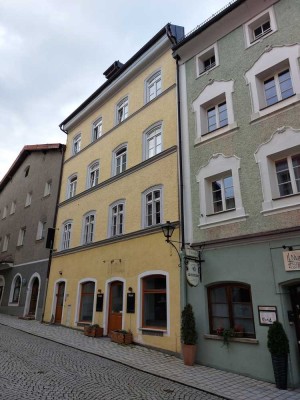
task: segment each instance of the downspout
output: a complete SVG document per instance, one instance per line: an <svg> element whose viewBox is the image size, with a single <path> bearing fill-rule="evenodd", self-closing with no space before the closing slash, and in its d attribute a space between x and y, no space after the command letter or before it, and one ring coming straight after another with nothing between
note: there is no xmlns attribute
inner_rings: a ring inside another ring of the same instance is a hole
<svg viewBox="0 0 300 400"><path fill-rule="evenodd" d="M180 219L181 241L181 308L183 309L187 303L187 293L186 282L184 257L185 245L185 231L184 208L184 195L183 172L182 142L181 116L180 86L179 75L179 62L180 58L179 55L174 56L176 63L177 89L177 105L178 127L178 136L179 170L179 176L180 184L179 188L180 206Z"/></svg>
<svg viewBox="0 0 300 400"><path fill-rule="evenodd" d="M62 172L64 160L65 152L65 145L61 145L61 151L62 155L61 160L60 173L58 187L57 196L56 200L54 217L53 222L53 227L57 226L56 225L58 210L58 204L60 196L61 188L62 176ZM44 315L45 311L46 299L48 288L49 278L52 259L53 248L51 248L49 254L48 264L47 271L47 275L45 285L45 291L42 316L41 322L44 322ZM66 133L68 133L62 129L61 130Z"/></svg>

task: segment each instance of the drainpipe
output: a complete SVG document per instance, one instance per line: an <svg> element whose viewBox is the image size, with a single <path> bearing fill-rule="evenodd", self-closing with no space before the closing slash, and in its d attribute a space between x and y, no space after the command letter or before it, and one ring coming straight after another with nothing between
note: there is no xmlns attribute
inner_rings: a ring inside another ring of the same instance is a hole
<svg viewBox="0 0 300 400"><path fill-rule="evenodd" d="M61 158L61 163L59 180L58 187L57 196L56 200L54 217L53 222L53 227L57 226L56 225L58 209L58 204L60 196L62 177L62 172L64 160L65 152L65 145L62 145L61 148L62 157ZM46 299L48 288L49 278L52 259L52 257L53 249L50 249L48 263L47 271L47 275L45 285L45 292L43 306L43 310L42 315L41 322L44 322L44 315L45 311ZM66 133L68 132L63 131Z"/></svg>
<svg viewBox="0 0 300 400"><path fill-rule="evenodd" d="M180 88L179 79L179 62L180 58L179 55L174 56L176 63L177 87L177 105L178 127L178 142L179 164L179 178L180 184L179 188L180 206L180 219L181 241L181 304L182 310L187 303L187 294L186 281L184 260L185 242L185 234L184 225L185 225L184 218L184 195L183 172L182 142L181 116Z"/></svg>

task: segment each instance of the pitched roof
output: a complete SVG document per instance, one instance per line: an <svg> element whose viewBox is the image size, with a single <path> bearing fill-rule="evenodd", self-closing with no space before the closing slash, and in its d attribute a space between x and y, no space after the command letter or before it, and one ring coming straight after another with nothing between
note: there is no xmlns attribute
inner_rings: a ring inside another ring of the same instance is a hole
<svg viewBox="0 0 300 400"><path fill-rule="evenodd" d="M65 145L59 143L55 143L53 144L41 144L29 145L25 145L3 178L0 183L0 192L1 192L10 180L27 157L29 155L33 152L35 152L42 151L42 152L54 150L60 150L64 152L65 150Z"/></svg>

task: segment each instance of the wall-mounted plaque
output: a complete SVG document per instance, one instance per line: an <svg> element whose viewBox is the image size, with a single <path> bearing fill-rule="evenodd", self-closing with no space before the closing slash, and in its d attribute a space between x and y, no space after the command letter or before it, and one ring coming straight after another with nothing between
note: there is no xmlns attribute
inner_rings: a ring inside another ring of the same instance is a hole
<svg viewBox="0 0 300 400"><path fill-rule="evenodd" d="M271 325L274 323L273 322L277 321L277 307L275 306L258 306L259 320L260 325Z"/></svg>
<svg viewBox="0 0 300 400"><path fill-rule="evenodd" d="M283 252L283 256L285 268L286 271L296 271L300 270L300 250L295 250L297 251L287 251Z"/></svg>

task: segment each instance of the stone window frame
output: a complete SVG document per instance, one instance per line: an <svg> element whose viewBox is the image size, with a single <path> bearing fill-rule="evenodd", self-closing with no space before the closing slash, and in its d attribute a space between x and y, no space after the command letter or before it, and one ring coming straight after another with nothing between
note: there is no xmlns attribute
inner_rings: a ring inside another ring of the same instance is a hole
<svg viewBox="0 0 300 400"><path fill-rule="evenodd" d="M244 24L243 29L244 27L244 32L245 44L246 48L250 47L255 44L260 42L277 31L277 24L275 16L274 8L272 6L254 17L246 23ZM270 21L270 30L266 32L259 37L255 38L254 35L254 30L266 21Z"/></svg>
<svg viewBox="0 0 300 400"><path fill-rule="evenodd" d="M226 224L239 222L245 220L247 216L244 209L241 194L239 174L240 164L240 159L234 155L232 156L226 156L220 152L212 155L207 164L203 165L199 170L196 177L199 187L200 214L198 227L203 229ZM212 181L229 173L231 173L233 181L234 190L235 208L216 213L212 213L212 192L211 185Z"/></svg>
<svg viewBox="0 0 300 400"><path fill-rule="evenodd" d="M211 80L199 95L192 103L193 111L195 113L196 125L196 133L195 144L197 144L223 134L231 131L237 128L237 124L235 120L232 97L234 90L234 81L217 81ZM226 101L228 124L225 126L217 129L211 132L208 132L208 127L207 110L213 106L222 102Z"/></svg>
<svg viewBox="0 0 300 400"><path fill-rule="evenodd" d="M287 156L298 154L300 153L300 129L296 129L289 127L283 127L278 129L271 135L270 139L259 146L254 155L257 164L259 168L262 190L263 199L262 204L262 209L261 213L264 215L269 215L300 209L300 193L280 197L279 193L277 177L276 174L275 161Z"/></svg>

